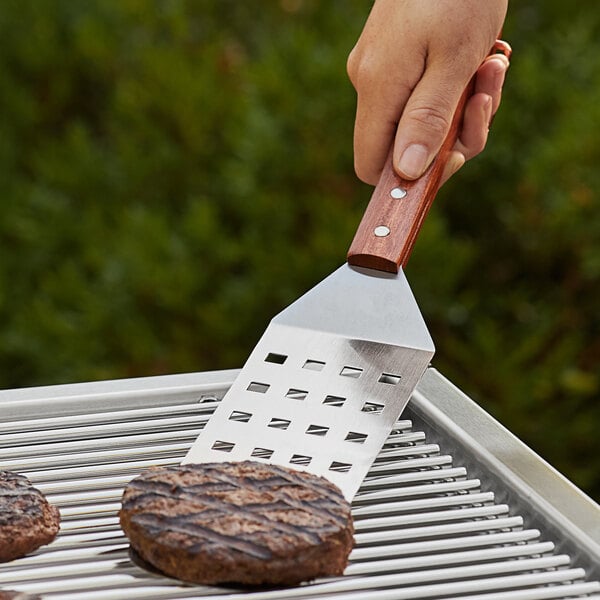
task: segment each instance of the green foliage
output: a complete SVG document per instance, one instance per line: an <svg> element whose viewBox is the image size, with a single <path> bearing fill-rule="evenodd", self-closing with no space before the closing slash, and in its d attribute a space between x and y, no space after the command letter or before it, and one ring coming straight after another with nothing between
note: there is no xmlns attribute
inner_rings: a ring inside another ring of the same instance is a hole
<svg viewBox="0 0 600 600"><path fill-rule="evenodd" d="M240 367L271 316L341 263L370 190L356 180L352 168L353 91L345 75L345 61L371 6L368 0L269 0L261 3L230 0L165 1L113 0L7 0L0 5L0 248L0 383L2 387ZM600 494L599 373L600 223L597 206L600 150L594 125L600 121L600 12L592 1L579 2L577 12L563 1L513 3L504 34L516 49L502 109L494 122L487 151L468 165L444 187L422 232L407 273L437 345L436 366L563 472L592 494Z"/></svg>

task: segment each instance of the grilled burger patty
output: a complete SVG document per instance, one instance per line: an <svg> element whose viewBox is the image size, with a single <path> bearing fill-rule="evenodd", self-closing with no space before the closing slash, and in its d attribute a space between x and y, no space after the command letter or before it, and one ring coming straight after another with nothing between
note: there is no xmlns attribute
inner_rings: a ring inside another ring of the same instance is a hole
<svg viewBox="0 0 600 600"><path fill-rule="evenodd" d="M322 576L343 574L353 543L353 527L349 504L335 485L322 477L277 466L250 461L242 462L193 464L147 470L128 484L123 495L120 522L133 547L143 559L166 574L187 581L204 584L235 583L250 585L290 585Z"/></svg>
<svg viewBox="0 0 600 600"><path fill-rule="evenodd" d="M60 515L57 508L49 504L41 492L32 486L29 480L21 475L7 471L0 471L0 562L6 562L25 555L46 544L50 543L55 537L59 529Z"/></svg>

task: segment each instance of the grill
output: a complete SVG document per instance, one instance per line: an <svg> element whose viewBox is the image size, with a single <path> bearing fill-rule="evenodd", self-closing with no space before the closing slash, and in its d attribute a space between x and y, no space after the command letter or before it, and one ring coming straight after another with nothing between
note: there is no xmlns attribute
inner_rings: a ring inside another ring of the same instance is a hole
<svg viewBox="0 0 600 600"><path fill-rule="evenodd" d="M131 560L127 541L119 528L117 515L123 486L147 466L178 464L234 379L236 370L13 390L0 392L0 467L24 474L61 509L62 523L58 539L29 556L0 566L0 587L63 600L205 598L238 599L331 598L338 600L394 600L424 598L467 598L471 600L525 600L600 597L600 507L548 465L434 369L429 369L353 501L357 543L345 575L283 590L252 591L187 585L144 569Z"/></svg>

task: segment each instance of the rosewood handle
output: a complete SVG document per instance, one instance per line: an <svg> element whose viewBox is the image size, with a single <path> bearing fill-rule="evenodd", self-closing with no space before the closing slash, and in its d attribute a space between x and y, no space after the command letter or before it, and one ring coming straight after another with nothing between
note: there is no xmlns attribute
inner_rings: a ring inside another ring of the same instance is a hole
<svg viewBox="0 0 600 600"><path fill-rule="evenodd" d="M392 149L387 159L379 181L359 225L347 256L347 262L352 265L395 273L406 264L425 217L438 191L444 169L461 127L465 105L472 93L474 77L461 96L447 136L438 154L428 169L419 179L412 181L401 178L394 170L392 164ZM492 53L501 52L510 57L510 45L498 40L492 49Z"/></svg>

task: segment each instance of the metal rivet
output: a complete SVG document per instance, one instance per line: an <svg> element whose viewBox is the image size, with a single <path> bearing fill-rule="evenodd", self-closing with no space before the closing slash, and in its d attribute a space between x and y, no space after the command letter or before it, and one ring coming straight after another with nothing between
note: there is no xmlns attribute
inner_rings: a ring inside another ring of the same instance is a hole
<svg viewBox="0 0 600 600"><path fill-rule="evenodd" d="M407 195L407 191L401 188L397 187L393 189L392 189L390 193L391 197L396 199L400 199L405 197Z"/></svg>
<svg viewBox="0 0 600 600"><path fill-rule="evenodd" d="M390 229L386 226L382 225L375 228L374 231L375 236L380 237L385 237L389 235L390 233Z"/></svg>

